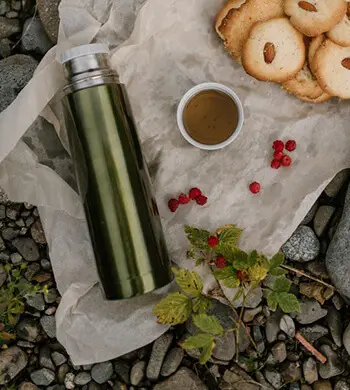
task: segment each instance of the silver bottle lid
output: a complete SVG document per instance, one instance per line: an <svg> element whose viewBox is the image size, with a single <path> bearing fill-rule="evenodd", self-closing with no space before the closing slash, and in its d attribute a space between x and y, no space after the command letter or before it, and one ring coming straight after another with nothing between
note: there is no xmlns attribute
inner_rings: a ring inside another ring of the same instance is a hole
<svg viewBox="0 0 350 390"><path fill-rule="evenodd" d="M69 61L73 60L79 57L96 54L109 54L110 50L108 44L96 43L94 44L90 44L78 46L65 51L61 53L60 57L60 61L63 65L64 64Z"/></svg>

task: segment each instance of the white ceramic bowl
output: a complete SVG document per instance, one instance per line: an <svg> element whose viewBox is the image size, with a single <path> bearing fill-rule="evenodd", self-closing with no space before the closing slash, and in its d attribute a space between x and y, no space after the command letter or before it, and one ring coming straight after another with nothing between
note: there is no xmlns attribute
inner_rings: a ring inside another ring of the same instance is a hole
<svg viewBox="0 0 350 390"><path fill-rule="evenodd" d="M177 112L177 120L178 126L183 137L192 145L201 149L208 150L217 150L222 148L232 143L238 136L242 129L244 120L244 112L242 104L240 100L234 91L226 86L221 84L207 82L209 83L203 83L196 86L191 89L184 95L179 104ZM185 128L183 120L183 116L184 110L188 102L196 95L201 92L207 90L216 90L226 94L226 95L230 96L236 105L238 110L238 123L236 128L232 135L227 139L219 144L211 145L202 144L193 139L188 133Z"/></svg>

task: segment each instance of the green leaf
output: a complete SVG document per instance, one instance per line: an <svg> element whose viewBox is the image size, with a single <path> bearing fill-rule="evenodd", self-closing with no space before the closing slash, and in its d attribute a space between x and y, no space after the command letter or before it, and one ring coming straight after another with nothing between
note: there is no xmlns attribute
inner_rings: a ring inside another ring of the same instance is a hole
<svg viewBox="0 0 350 390"><path fill-rule="evenodd" d="M281 292L283 293L278 293L277 298L278 296L278 303L284 313L299 312L300 312L300 305L298 300L296 296L293 294L285 292Z"/></svg>
<svg viewBox="0 0 350 390"><path fill-rule="evenodd" d="M272 270L281 266L284 262L285 258L283 253L282 252L278 252L277 254L273 256L269 263L269 270Z"/></svg>
<svg viewBox="0 0 350 390"><path fill-rule="evenodd" d="M210 360L212 353L213 350L215 346L215 344L213 341L210 345L208 342L208 345L202 348L200 358L200 364L204 365L205 364Z"/></svg>
<svg viewBox="0 0 350 390"><path fill-rule="evenodd" d="M203 287L202 281L200 277L196 272L192 272L186 269L180 269L172 268L172 270L175 276L176 280L176 282L181 289L186 293L194 296L198 296L201 295Z"/></svg>
<svg viewBox="0 0 350 390"><path fill-rule="evenodd" d="M259 262L263 265L264 265L265 268L269 269L269 265L270 263L268 259L265 255L261 254L259 254Z"/></svg>
<svg viewBox="0 0 350 390"><path fill-rule="evenodd" d="M273 269L269 271L270 275L275 276L282 276L288 273L287 271L281 268L276 268L274 269Z"/></svg>
<svg viewBox="0 0 350 390"><path fill-rule="evenodd" d="M195 248L191 248L191 249L187 251L186 255L188 259L194 259L195 257Z"/></svg>
<svg viewBox="0 0 350 390"><path fill-rule="evenodd" d="M275 311L277 309L278 301L278 293L272 292L267 296L267 303L269 307L272 311Z"/></svg>
<svg viewBox="0 0 350 390"><path fill-rule="evenodd" d="M192 303L191 299L182 293L177 292L175 293L171 293L154 307L153 312L157 317L157 322L161 324L167 324L174 325L182 323L186 321L190 316L192 312Z"/></svg>
<svg viewBox="0 0 350 390"><path fill-rule="evenodd" d="M218 270L213 273L216 279L219 280L223 280L233 276L236 276L236 271L230 266L229 266L222 269Z"/></svg>
<svg viewBox="0 0 350 390"><path fill-rule="evenodd" d="M190 243L196 248L201 249L210 249L210 248L208 244L208 239L210 235L210 232L206 230L202 230L188 226L185 226L184 230Z"/></svg>
<svg viewBox="0 0 350 390"><path fill-rule="evenodd" d="M196 260L195 265L196 266L200 266L204 264L205 260L204 258L200 258Z"/></svg>
<svg viewBox="0 0 350 390"><path fill-rule="evenodd" d="M278 292L287 292L289 291L292 284L292 282L285 277L278 277L274 282L273 287L273 291Z"/></svg>
<svg viewBox="0 0 350 390"><path fill-rule="evenodd" d="M240 286L240 280L236 277L238 276L232 276L223 280L222 281L223 285L228 288L236 288Z"/></svg>
<svg viewBox="0 0 350 390"><path fill-rule="evenodd" d="M207 334L201 333L196 335L187 337L187 339L180 345L185 349L190 349L203 348L208 346L209 345L211 346L214 340L214 336Z"/></svg>
<svg viewBox="0 0 350 390"><path fill-rule="evenodd" d="M227 225L226 229L224 226L220 231L219 229L220 240L220 244L221 244L232 247L237 247L243 230L234 225Z"/></svg>
<svg viewBox="0 0 350 390"><path fill-rule="evenodd" d="M252 267L257 264L258 260L258 252L255 250L253 250L248 256L248 260L247 260L249 268L250 267Z"/></svg>
<svg viewBox="0 0 350 390"><path fill-rule="evenodd" d="M222 335L224 332L224 330L217 318L214 316L210 316L206 314L197 314L199 315L194 315L193 318L194 325L198 327L201 331L215 335Z"/></svg>
<svg viewBox="0 0 350 390"><path fill-rule="evenodd" d="M231 263L234 268L240 270L248 269L250 266L248 262L248 254L241 250L237 249L233 252L233 256L231 260Z"/></svg>
<svg viewBox="0 0 350 390"><path fill-rule="evenodd" d="M257 361L252 358L250 358L243 356L240 355L238 361L238 365L242 368L247 372L250 373L256 371L258 368L258 361Z"/></svg>
<svg viewBox="0 0 350 390"><path fill-rule="evenodd" d="M193 311L196 313L205 313L206 311L207 310L211 308L212 304L210 300L202 295L195 298L194 297L193 304Z"/></svg>

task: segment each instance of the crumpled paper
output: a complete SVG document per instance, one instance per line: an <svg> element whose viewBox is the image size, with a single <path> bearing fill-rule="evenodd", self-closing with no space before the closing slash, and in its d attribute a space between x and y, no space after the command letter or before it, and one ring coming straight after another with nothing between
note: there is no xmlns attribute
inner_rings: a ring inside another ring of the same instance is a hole
<svg viewBox="0 0 350 390"><path fill-rule="evenodd" d="M189 224L212 230L226 223L234 223L245 229L241 245L247 249L257 249L269 255L275 253L293 232L327 184L338 171L350 166L349 103L335 101L317 105L304 103L289 95L274 84L259 82L251 78L225 53L222 43L213 30L213 19L224 2L220 0L149 0L141 7L143 0L62 0L60 7L61 22L58 44L42 60L33 78L13 103L0 116L0 185L13 201L37 204L49 246L53 269L62 300L56 315L58 340L65 346L75 365L89 364L114 358L151 342L166 330L165 326L157 325L151 312L153 305L168 291L167 287L139 298L117 302L104 301L98 279L82 205L69 172L71 165L67 158L69 150L59 102L64 79L60 64L55 60L61 51L72 46L92 42L108 42L113 49L112 64L127 87L147 162L150 170L171 257L179 265L187 267L193 266L184 256L187 246L182 225ZM223 83L234 89L242 101L246 117L242 133L232 145L219 151L209 152L199 150L186 143L177 128L175 115L178 102L186 91L196 84L208 81ZM289 169L272 170L269 166L272 153L271 144L274 139L297 139L298 148L293 154L293 164ZM167 208L167 199L193 186L199 186L210 200L206 206L188 205L172 215ZM254 196L247 190L251 181L260 181L262 193ZM204 266L199 269L208 289L213 279ZM51 150L52 143L58 142L55 130L62 143ZM37 142L32 142L33 133L37 135ZM44 140L49 134L52 142Z"/></svg>

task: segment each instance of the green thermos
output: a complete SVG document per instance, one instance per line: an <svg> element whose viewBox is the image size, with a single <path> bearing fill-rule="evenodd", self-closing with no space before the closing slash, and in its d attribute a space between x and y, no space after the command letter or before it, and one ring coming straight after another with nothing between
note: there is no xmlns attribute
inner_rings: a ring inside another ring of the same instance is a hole
<svg viewBox="0 0 350 390"><path fill-rule="evenodd" d="M76 47L61 54L61 59L68 83L64 89L66 95L64 103L67 132L80 192L83 199L88 225L98 270L106 298L110 300L129 298L149 292L170 283L172 279L168 254L163 234L157 206L151 190L150 180L138 138L126 92L123 85L119 83L118 76L109 63L109 46L102 44L91 44Z"/></svg>

